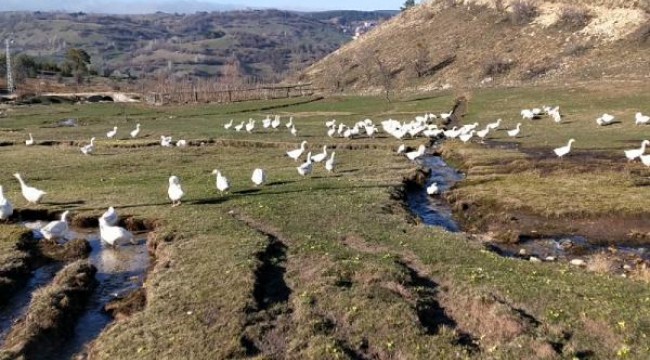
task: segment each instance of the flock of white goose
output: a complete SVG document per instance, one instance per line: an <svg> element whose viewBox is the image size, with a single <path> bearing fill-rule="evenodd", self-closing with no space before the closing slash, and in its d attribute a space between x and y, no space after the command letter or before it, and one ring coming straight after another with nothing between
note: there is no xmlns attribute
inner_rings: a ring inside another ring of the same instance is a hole
<svg viewBox="0 0 650 360"><path fill-rule="evenodd" d="M380 122L384 132L398 139L422 137L433 139L458 139L465 143L476 137L482 142L493 132L500 128L502 120L498 119L479 130L479 123L468 124L450 129L440 127L434 123L436 119L448 120L451 116L452 112L436 115L431 112L417 117L408 123L390 119ZM365 119L350 126L333 120L325 122L328 136L353 139L365 136L373 137L380 131L371 119ZM101 240L113 246L129 241L133 242L133 234L123 228L116 225L118 218L115 208L111 207L99 218ZM328 153L326 144L320 153L313 155L311 151L307 152L305 161L295 168L301 176L311 175L315 164L324 162L324 168L331 173L335 166L335 152ZM541 108L525 109L521 111L522 120L535 120L547 114L556 124L563 122L559 106L553 107L545 106ZM63 239L68 230L67 219L69 212L65 211L60 220L51 222L40 230L46 239ZM46 193L25 183L19 173L13 174L20 184L23 197L31 204L38 204ZM179 177L172 175L169 179L168 196L174 206L180 205L184 194ZM650 155L645 155L646 146L650 145L650 141L644 139L640 148L624 151L629 162L639 158L644 165L650 166ZM224 130L232 129L237 132L244 130L249 134L255 131L256 120L251 118L248 122L244 121L237 125L233 126L234 119L224 125ZM0 220L8 219L13 213L12 203L4 196L2 186L0 186ZM397 154L403 154L410 160L414 161L425 154L426 147L423 143L415 150L406 152L406 147L403 143L397 150ZM230 189L230 181L216 168L212 173L216 178L216 187L222 194ZM282 125L280 116L276 115L272 120L269 115L261 121L263 129L277 130ZM289 158L298 161L307 150L307 141L302 141L298 148L285 152ZM255 186L263 185L268 178L264 169L256 168L251 176L251 180ZM570 153L574 139L570 139L567 145L553 149L556 156L561 158ZM615 123L615 116L604 114L595 120L598 126L607 126ZM650 123L650 117L636 112L635 125L642 125ZM506 130L507 136L515 138L522 132L522 124L518 123L515 128ZM90 143L80 148L82 153L88 155L93 153L95 146L93 137ZM297 136L297 130L292 116L285 125L292 135ZM161 147L173 147L172 137L161 135ZM433 195L439 192L438 184L432 183L426 190L428 194ZM130 138L137 138L142 127L138 124L130 133ZM114 126L105 136L110 139L115 138L118 128ZM25 143L28 146L35 144L31 132ZM181 147L187 146L186 140L178 140L175 145Z"/></svg>

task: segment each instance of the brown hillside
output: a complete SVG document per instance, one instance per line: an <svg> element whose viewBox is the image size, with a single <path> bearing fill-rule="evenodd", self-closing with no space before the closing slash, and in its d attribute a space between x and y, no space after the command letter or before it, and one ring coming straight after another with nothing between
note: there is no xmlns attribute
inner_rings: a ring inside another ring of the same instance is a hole
<svg viewBox="0 0 650 360"><path fill-rule="evenodd" d="M302 80L312 81L319 86L341 90L379 89L384 87L388 78L393 88L415 88L424 89L445 86L516 85L524 83L591 80L596 79L640 79L650 77L650 1L598 0L548 1L516 0L434 0L412 8L369 33L343 47L307 69L302 75Z"/></svg>

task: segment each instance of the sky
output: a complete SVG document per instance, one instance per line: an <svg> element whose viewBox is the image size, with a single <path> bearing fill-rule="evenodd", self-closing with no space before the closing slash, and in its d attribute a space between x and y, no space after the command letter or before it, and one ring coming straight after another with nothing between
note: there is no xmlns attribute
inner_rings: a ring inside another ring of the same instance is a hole
<svg viewBox="0 0 650 360"><path fill-rule="evenodd" d="M0 11L53 11L111 13L152 13L158 11L168 12L191 13L198 11L213 11L239 9L250 7L259 8L276 8L280 9L313 11L324 10L396 10L403 4L404 0L333 0L321 1L289 0L69 0L63 1L41 0L0 0Z"/></svg>

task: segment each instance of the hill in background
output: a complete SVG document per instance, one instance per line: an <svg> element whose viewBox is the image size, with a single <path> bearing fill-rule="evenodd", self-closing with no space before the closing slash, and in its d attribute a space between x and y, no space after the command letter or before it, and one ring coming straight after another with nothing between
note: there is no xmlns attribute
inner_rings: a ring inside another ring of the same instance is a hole
<svg viewBox="0 0 650 360"><path fill-rule="evenodd" d="M301 80L314 82L319 86L341 90L382 89L387 85L393 88L414 88L425 89L446 86L516 85L526 83L602 79L642 79L650 77L650 30L649 1L587 0L576 1L490 0L438 0L425 3L406 11L355 41L351 42L308 69L301 75Z"/></svg>
<svg viewBox="0 0 650 360"><path fill-rule="evenodd" d="M292 71L300 70L333 51L351 39L353 30L357 23L369 20L381 21L392 16L395 12L353 12L303 13L273 10L250 10L222 12L202 12L191 14L112 15L79 13L13 12L0 13L0 38L4 39L12 33L14 40L14 55L27 54L46 62L60 63L69 48L83 48L91 57L91 69L103 76L153 77L166 76L181 78L209 78L226 75L257 82L272 82L282 78Z"/></svg>

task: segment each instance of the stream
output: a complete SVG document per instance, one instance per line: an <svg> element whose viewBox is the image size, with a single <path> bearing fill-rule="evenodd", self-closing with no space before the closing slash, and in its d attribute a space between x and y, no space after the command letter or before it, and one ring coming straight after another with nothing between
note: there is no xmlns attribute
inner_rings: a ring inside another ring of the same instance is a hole
<svg viewBox="0 0 650 360"><path fill-rule="evenodd" d="M487 249L505 257L529 260L552 261L570 261L576 259L581 259L598 254L604 254L613 259L620 270L633 268L641 261L650 262L650 247L629 247L612 244L608 246L590 244L587 239L581 236L570 235L551 238L523 238L516 244L506 244L491 242L487 242ZM460 226L454 221L450 206L446 201L442 200L440 194L433 196L429 196L425 188L434 182L438 185L440 193L447 191L464 179L463 174L451 167L440 157L440 156L426 155L417 159L418 165L431 172L424 187L409 189L406 194L406 201L410 211L421 219L425 225L441 227L451 232L461 232Z"/></svg>
<svg viewBox="0 0 650 360"><path fill-rule="evenodd" d="M130 244L119 246L114 249L107 245L102 243L99 236L99 229L71 228L69 232L69 238L80 238L88 241L92 249L88 259L97 269L96 277L98 285L86 304L86 308L77 321L74 331L51 357L59 359L71 359L84 350L85 345L95 339L99 334L113 319L104 310L104 306L111 301L141 287L144 282L146 274L150 264L150 258L146 246L147 232L134 232L136 244ZM25 314L34 291L49 283L65 264L55 262L40 267L34 271L26 286L16 293L11 299L5 308L0 311L0 332L4 336L14 322ZM37 221L23 224L32 230L37 240L41 236L38 230L48 222Z"/></svg>

